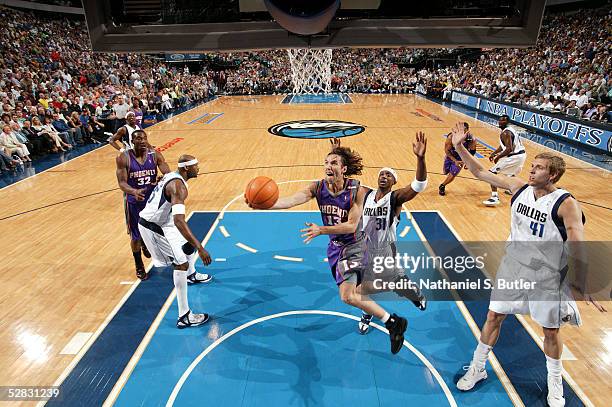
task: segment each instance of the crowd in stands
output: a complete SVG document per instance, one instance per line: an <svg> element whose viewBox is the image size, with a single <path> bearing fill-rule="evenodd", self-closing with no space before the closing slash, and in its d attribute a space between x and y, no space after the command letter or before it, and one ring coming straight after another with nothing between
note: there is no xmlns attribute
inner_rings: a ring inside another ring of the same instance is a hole
<svg viewBox="0 0 612 407"><path fill-rule="evenodd" d="M138 122L147 114L163 113L207 99L215 94L254 94L291 93L291 66L285 50L209 54L207 61L217 66L194 74L182 66L170 64L152 56L132 54L95 54L90 51L85 23L80 17L42 14L0 7L0 16L4 22L0 27L0 112L3 127L0 139L0 172L34 157L66 150L80 144L106 141L105 132L113 132L124 123L128 111L135 111ZM479 94L492 98L577 117L605 122L609 120L608 109L612 99L611 11L585 10L572 15L546 17L536 48L483 50L478 60L439 68L416 66L417 62L427 58L441 58L453 56L452 49L335 49L332 64L332 83L334 91L345 92L378 93L434 92L448 96L450 90L457 89Z"/></svg>

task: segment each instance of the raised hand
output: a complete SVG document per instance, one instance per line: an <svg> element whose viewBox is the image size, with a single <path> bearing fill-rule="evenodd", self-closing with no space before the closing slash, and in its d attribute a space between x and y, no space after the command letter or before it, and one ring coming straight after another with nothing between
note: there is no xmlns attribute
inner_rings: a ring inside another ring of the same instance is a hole
<svg viewBox="0 0 612 407"><path fill-rule="evenodd" d="M455 147L463 143L467 137L467 133L462 122L458 122L452 129L452 142Z"/></svg>
<svg viewBox="0 0 612 407"><path fill-rule="evenodd" d="M339 138L335 137L331 137L333 138L330 138L330 142L332 150L336 148L340 147L341 143Z"/></svg>
<svg viewBox="0 0 612 407"><path fill-rule="evenodd" d="M416 156L420 158L422 158L425 156L427 143L427 139L424 133L420 131L416 133L415 141L412 143L413 147L413 151Z"/></svg>

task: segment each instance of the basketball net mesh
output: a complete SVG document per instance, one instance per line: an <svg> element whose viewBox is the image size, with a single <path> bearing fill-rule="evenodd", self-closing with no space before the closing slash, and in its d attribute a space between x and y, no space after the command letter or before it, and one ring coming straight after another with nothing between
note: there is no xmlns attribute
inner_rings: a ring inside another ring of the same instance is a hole
<svg viewBox="0 0 612 407"><path fill-rule="evenodd" d="M331 82L332 76L331 71L332 49L287 49L291 68L293 94L322 94L331 92Z"/></svg>

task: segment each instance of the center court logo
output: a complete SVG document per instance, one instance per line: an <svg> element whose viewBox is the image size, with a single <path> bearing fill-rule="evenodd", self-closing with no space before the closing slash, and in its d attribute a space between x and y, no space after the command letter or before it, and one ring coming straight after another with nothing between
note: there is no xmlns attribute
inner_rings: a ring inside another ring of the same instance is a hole
<svg viewBox="0 0 612 407"><path fill-rule="evenodd" d="M277 124L267 129L271 134L284 137L296 138L321 139L335 137L339 138L356 135L365 131L365 126L350 122L330 120L300 120Z"/></svg>

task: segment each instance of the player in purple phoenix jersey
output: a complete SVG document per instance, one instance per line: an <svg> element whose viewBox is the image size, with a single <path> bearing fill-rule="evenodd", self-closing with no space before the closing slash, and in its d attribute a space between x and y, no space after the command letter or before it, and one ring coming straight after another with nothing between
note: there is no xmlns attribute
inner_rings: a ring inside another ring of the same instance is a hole
<svg viewBox="0 0 612 407"><path fill-rule="evenodd" d="M132 133L133 149L129 149L116 156L116 174L119 186L124 193L124 201L126 222L131 239L130 244L134 259L137 277L142 280L147 280L148 274L145 270L141 255L141 249L146 257L151 257L142 241L138 228L139 212L145 207L146 202L157 182L157 169L163 174L170 172L169 167L161 153L149 148L147 136L143 130L136 130Z"/></svg>
<svg viewBox="0 0 612 407"><path fill-rule="evenodd" d="M365 241L361 229L361 222L364 198L364 192L358 181L349 177L356 175L360 175L363 167L359 154L347 147L336 147L326 156L324 165L325 179L313 182L306 188L289 197L280 198L271 209L286 209L305 203L314 198L316 199L322 216L323 226L310 223L306 223L307 228L302 230L305 243L322 234L329 235L330 239L327 250L328 262L342 301L380 319L389 331L391 343L391 352L396 355L401 349L407 324L407 320L395 314L390 314L374 301L357 291L366 265Z"/></svg>

